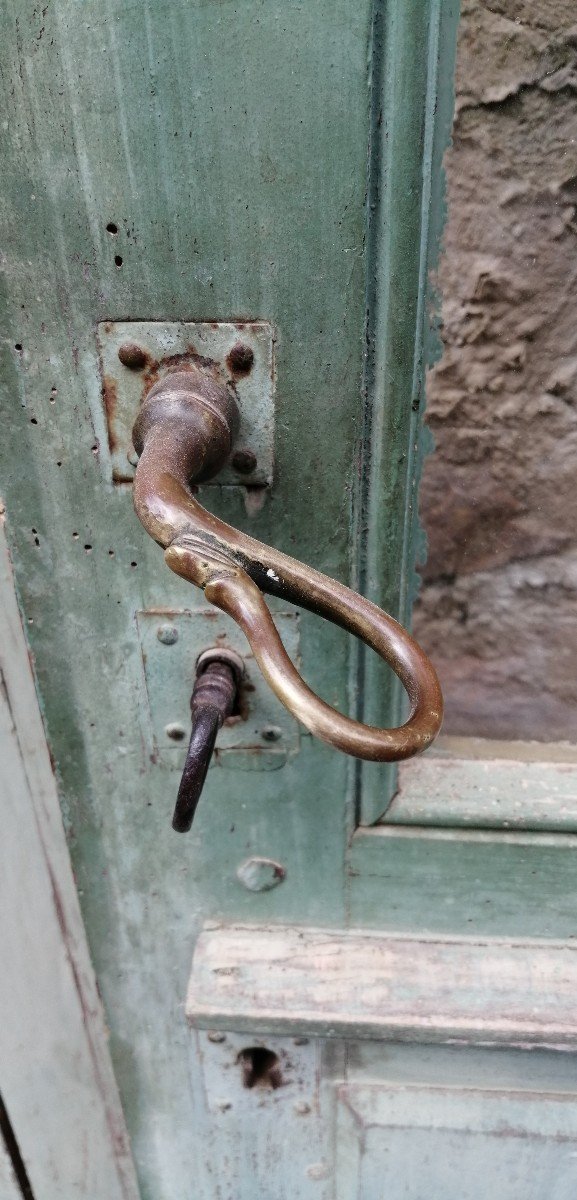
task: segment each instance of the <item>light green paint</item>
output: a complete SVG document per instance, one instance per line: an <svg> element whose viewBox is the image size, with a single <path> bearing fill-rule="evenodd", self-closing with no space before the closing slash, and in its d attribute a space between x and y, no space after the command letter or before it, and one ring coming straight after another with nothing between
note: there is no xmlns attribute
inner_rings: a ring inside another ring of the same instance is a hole
<svg viewBox="0 0 577 1200"><path fill-rule="evenodd" d="M577 838L571 834L512 833L468 830L383 826L354 835L349 862L350 918L353 925L407 932L416 929L426 934L564 939L574 937L577 914Z"/></svg>
<svg viewBox="0 0 577 1200"><path fill-rule="evenodd" d="M2 295L2 485L18 584L56 766L78 889L111 1034L111 1045L144 1200L212 1200L211 1182L197 1183L198 1144L206 1134L217 1156L222 1146L215 1121L197 1124L199 1075L206 1051L192 1052L182 1010L195 935L203 919L329 926L438 922L450 890L473 909L463 863L495 896L492 929L534 932L540 905L558 899L573 860L570 841L530 844L537 875L532 898L525 866L500 893L513 843L495 838L488 849L455 837L452 863L414 835L411 862L384 836L370 864L354 839L349 892L346 851L359 810L367 823L380 817L392 796L393 772L354 764L307 736L279 771L213 771L191 836L178 838L169 828L176 781L170 765L151 761L137 612L203 609L202 599L171 573L133 515L128 489L113 487L107 474L96 332L99 321L264 321L276 330L276 480L259 509L237 487L207 489L207 502L220 516L343 580L353 576L376 601L406 617L412 584L423 360L430 352L426 315L426 276L434 257L440 219L440 159L448 128L456 12L453 0L288 4L279 0L149 0L136 8L120 0L57 0L46 8L3 0L1 69L13 82L7 98L2 215L6 278ZM358 664L343 634L302 612L299 619L303 674L317 692L341 708L362 706L367 719L388 719L395 706L370 658ZM300 1194L334 1197L336 1107L345 1075L343 1047L322 1052L322 1153ZM236 873L250 857L269 858L287 870L280 886L254 893ZM545 935L564 936L574 909L568 895L558 919L552 907ZM273 1178L280 1127L267 1098L265 1119ZM250 1139L250 1119L237 1111L239 1138ZM272 1175L264 1172L252 1200L267 1196Z"/></svg>
<svg viewBox="0 0 577 1200"><path fill-rule="evenodd" d="M577 765L572 747L559 747L560 758L554 758L557 747L533 744L529 747L531 757L520 757L526 747L518 743L516 747L517 757L503 757L507 748L503 742L485 747L485 757L466 757L466 749L460 746L460 753L428 755L403 765L399 773L399 789L384 818L385 825L450 826L476 829L533 830L577 832Z"/></svg>
<svg viewBox="0 0 577 1200"><path fill-rule="evenodd" d="M428 3L376 4L373 28L372 94L368 216L366 405L362 447L362 468L357 511L358 580L361 591L405 623L409 622L411 602L415 587L414 562L418 532L417 491L425 440L421 424L424 402L424 369L436 353L436 341L431 330L429 275L437 259L443 216L442 157L450 135L453 99L453 65L458 7L452 0L432 0ZM361 712L365 720L376 725L398 722L404 709L401 688L372 655L361 659ZM397 771L363 763L358 798L361 822L370 825L383 814L394 791Z"/></svg>

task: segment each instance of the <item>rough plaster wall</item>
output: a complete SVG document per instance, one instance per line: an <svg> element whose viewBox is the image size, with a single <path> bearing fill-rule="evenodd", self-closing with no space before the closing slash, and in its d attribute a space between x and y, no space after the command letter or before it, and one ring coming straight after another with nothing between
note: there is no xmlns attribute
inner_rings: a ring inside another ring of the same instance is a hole
<svg viewBox="0 0 577 1200"><path fill-rule="evenodd" d="M426 463L422 493L422 519L428 534L429 552L413 628L438 667L448 703L445 732L502 738L577 739L577 8L574 0L466 0L462 7L454 139L447 160L449 214L441 269L443 357L428 378L428 419L437 447Z"/></svg>

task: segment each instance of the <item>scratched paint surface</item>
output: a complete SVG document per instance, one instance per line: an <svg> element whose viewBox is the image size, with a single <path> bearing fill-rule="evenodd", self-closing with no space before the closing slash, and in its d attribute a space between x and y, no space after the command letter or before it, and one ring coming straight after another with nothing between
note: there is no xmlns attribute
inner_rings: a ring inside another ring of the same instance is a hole
<svg viewBox="0 0 577 1200"><path fill-rule="evenodd" d="M431 182L438 182L437 81L450 88L454 4L422 6L333 0L289 5L278 0L172 0L131 5L121 0L58 0L42 8L27 0L3 0L0 61L8 86L2 217L6 288L2 293L2 487L17 578L58 778L79 893L111 1033L111 1045L145 1200L179 1200L192 1194L197 1151L183 1004L195 932L204 916L328 925L345 921L345 839L354 822L349 762L308 736L280 771L212 772L193 833L180 839L170 830L174 772L152 759L143 736L143 673L135 613L203 608L202 597L170 572L133 515L128 489L111 486L95 329L100 321L268 321L276 332L275 486L256 495L240 487L211 488L210 504L221 517L344 580L366 574L367 591L400 613L408 608L404 585L412 553L412 507L418 417L425 286ZM300 650L305 678L331 705L355 707L345 635L303 613L300 617ZM281 886L257 894L241 887L236 868L251 855L270 857L287 869ZM384 769L367 787L368 820L380 815L390 798L390 774ZM359 499L360 466L378 490ZM370 164L369 211L376 214L367 232L367 158ZM368 302L371 318L367 370L365 315ZM374 451L368 476L362 440Z"/></svg>
<svg viewBox="0 0 577 1200"><path fill-rule="evenodd" d="M276 483L257 503L240 488L211 489L211 507L226 519L345 580L349 572L349 521L363 364L365 183L368 124L367 64L371 4L334 0L301 7L279 3L128 3L59 0L44 11L27 0L3 7L2 70L12 78L3 187L7 290L4 303L2 485L16 567L88 932L111 1030L111 1044L145 1200L181 1200L192 1193L196 1154L183 1004L195 930L202 915L235 910L251 916L315 921L329 908L335 921L343 918L342 878L348 762L309 738L280 772L213 772L192 835L179 838L170 829L175 774L151 760L141 734L142 667L135 612L203 607L202 597L171 573L133 515L129 491L107 484L107 441L100 394L96 325L105 320L266 320L276 328L277 396ZM301 651L305 677L330 703L347 706L346 636L302 614ZM247 891L236 879L236 867L252 853L280 861L288 870L282 886L263 894Z"/></svg>
<svg viewBox="0 0 577 1200"><path fill-rule="evenodd" d="M340 1089L339 1134L339 1170L336 1200L382 1200L395 1193L409 1200L420 1200L424 1194L434 1200L466 1196L468 1200L486 1200L487 1195L497 1195L505 1200L516 1200L521 1195L531 1200L554 1196L554 1200L572 1200L577 1183L575 1095L537 1097L524 1091L446 1090L440 1087L377 1086L365 1083ZM399 1179L403 1180L402 1194L396 1191Z"/></svg>

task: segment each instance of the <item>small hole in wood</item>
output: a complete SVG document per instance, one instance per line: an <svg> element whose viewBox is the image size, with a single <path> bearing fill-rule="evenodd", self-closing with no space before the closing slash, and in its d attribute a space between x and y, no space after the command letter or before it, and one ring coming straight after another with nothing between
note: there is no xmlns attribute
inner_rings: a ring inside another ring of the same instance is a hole
<svg viewBox="0 0 577 1200"><path fill-rule="evenodd" d="M118 232L118 226L113 222L109 222L106 227L107 232L112 235L116 235Z"/></svg>
<svg viewBox="0 0 577 1200"><path fill-rule="evenodd" d="M123 261L122 256L118 255L115 255L114 261L117 268L118 268L122 267Z"/></svg>
<svg viewBox="0 0 577 1200"><path fill-rule="evenodd" d="M257 1087L275 1090L283 1085L282 1072L278 1056L272 1051L264 1047L248 1047L240 1052L237 1060L241 1066L242 1072L242 1081L244 1088L251 1089Z"/></svg>

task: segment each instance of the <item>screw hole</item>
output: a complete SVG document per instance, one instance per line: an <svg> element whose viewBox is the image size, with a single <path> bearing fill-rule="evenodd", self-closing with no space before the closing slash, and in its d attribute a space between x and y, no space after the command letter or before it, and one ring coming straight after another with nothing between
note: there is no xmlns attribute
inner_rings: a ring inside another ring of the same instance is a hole
<svg viewBox="0 0 577 1200"><path fill-rule="evenodd" d="M248 1089L258 1087L275 1090L283 1085L282 1072L278 1056L272 1051L264 1047L249 1047L240 1052L237 1060L240 1064L242 1069L242 1082L244 1087Z"/></svg>
<svg viewBox="0 0 577 1200"><path fill-rule="evenodd" d="M22 344L20 343L16 343L14 347L17 352L21 352L23 348Z"/></svg>

